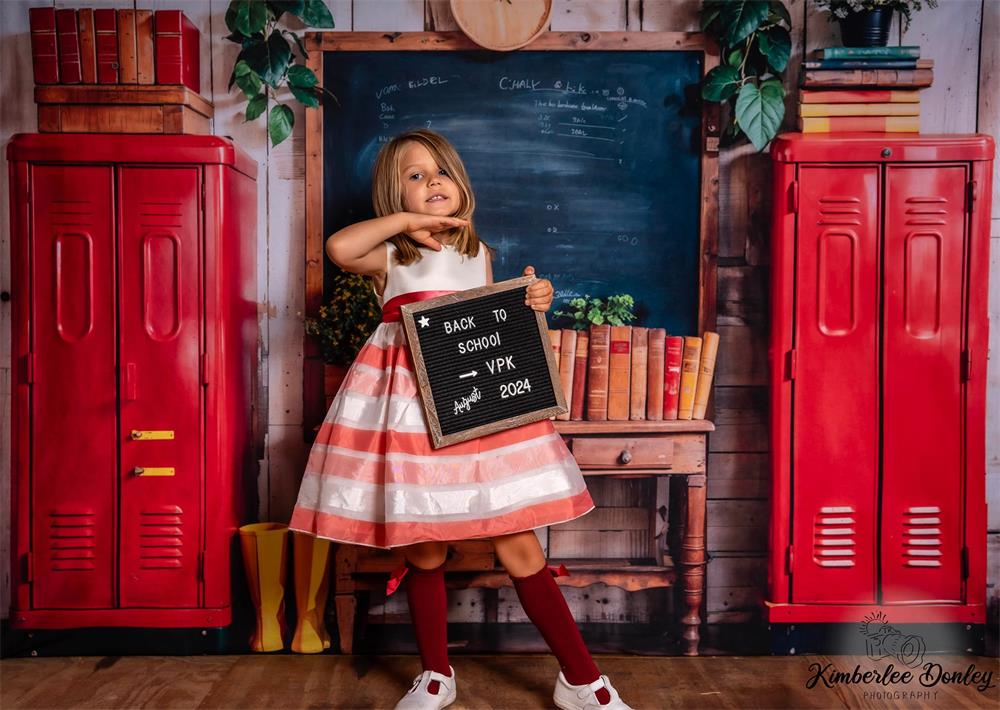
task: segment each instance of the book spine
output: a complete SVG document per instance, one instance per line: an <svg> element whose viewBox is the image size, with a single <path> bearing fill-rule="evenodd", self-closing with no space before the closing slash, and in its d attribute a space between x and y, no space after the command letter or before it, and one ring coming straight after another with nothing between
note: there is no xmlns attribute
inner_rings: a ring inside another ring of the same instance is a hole
<svg viewBox="0 0 1000 710"><path fill-rule="evenodd" d="M685 336L682 363L679 401L677 418L681 420L690 420L693 414L694 396L696 390L702 343L702 338L693 336Z"/></svg>
<svg viewBox="0 0 1000 710"><path fill-rule="evenodd" d="M136 40L135 9L119 9L117 13L118 35L119 73L119 82L123 84L136 84L138 80L138 74L136 50Z"/></svg>
<svg viewBox="0 0 1000 710"><path fill-rule="evenodd" d="M606 325L591 325L589 344L590 354L588 364L586 415L587 420L598 421L607 421L607 407L609 370L610 326Z"/></svg>
<svg viewBox="0 0 1000 710"><path fill-rule="evenodd" d="M800 93L800 102L804 104L817 104L874 103L919 103L919 90L884 90L880 89L860 90L814 90L802 89Z"/></svg>
<svg viewBox="0 0 1000 710"><path fill-rule="evenodd" d="M97 79L99 84L117 84L119 75L117 24L117 12L112 9L94 9L94 16L97 71Z"/></svg>
<svg viewBox="0 0 1000 710"><path fill-rule="evenodd" d="M135 10L137 69L137 83L142 84L153 84L155 80L153 33L153 10Z"/></svg>
<svg viewBox="0 0 1000 710"><path fill-rule="evenodd" d="M574 421L580 421L584 420L586 393L586 384L588 369L589 343L589 334L587 330L577 331L576 352L572 390L573 396L570 412L570 419Z"/></svg>
<svg viewBox="0 0 1000 710"><path fill-rule="evenodd" d="M717 356L719 340L718 334L707 330L703 335L702 351L700 357L698 378L695 392L692 419L704 419L711 390Z"/></svg>
<svg viewBox="0 0 1000 710"><path fill-rule="evenodd" d="M560 378L567 405L567 411L556 416L556 420L570 421L570 410L572 406L573 382L576 358L576 349L577 331L573 329L561 329L560 362Z"/></svg>
<svg viewBox="0 0 1000 710"><path fill-rule="evenodd" d="M650 328L648 336L647 383L647 398L646 419L657 421L663 420L664 366L665 328Z"/></svg>
<svg viewBox="0 0 1000 710"><path fill-rule="evenodd" d="M75 9L57 9L56 14L56 24L59 64L60 83L67 84L77 84L82 82L82 70L80 56L80 50L76 11Z"/></svg>
<svg viewBox="0 0 1000 710"><path fill-rule="evenodd" d="M648 328L644 327L634 326L632 330L631 347L632 355L631 366L629 419L634 421L639 420L645 420L647 389L648 351Z"/></svg>
<svg viewBox="0 0 1000 710"><path fill-rule="evenodd" d="M611 326L609 353L608 404L608 421L625 421L629 420L630 399L629 392L631 372L631 334L632 326Z"/></svg>
<svg viewBox="0 0 1000 710"><path fill-rule="evenodd" d="M663 420L677 420L678 412L681 372L684 338L679 336L667 336L665 340L664 373Z"/></svg>
<svg viewBox="0 0 1000 710"><path fill-rule="evenodd" d="M799 104L799 117L860 116L919 116L920 105L916 103L854 103L838 104L833 103L829 104Z"/></svg>
<svg viewBox="0 0 1000 710"><path fill-rule="evenodd" d="M200 89L200 35L197 29L180 10L159 10L155 12L154 31L156 84L183 84L197 93Z"/></svg>
<svg viewBox="0 0 1000 710"><path fill-rule="evenodd" d="M807 70L802 73L802 86L810 88L836 87L874 86L899 88L904 87L918 88L931 86L933 78L933 71L929 69L901 70L889 69L859 70L839 70L835 71Z"/></svg>
<svg viewBox="0 0 1000 710"><path fill-rule="evenodd" d="M917 69L917 59L883 59L873 58L871 59L826 59L815 61L803 61L803 67L807 69L829 69L833 70L846 69Z"/></svg>
<svg viewBox="0 0 1000 710"><path fill-rule="evenodd" d="M54 7L34 7L29 9L29 23L33 70L34 84L52 84L59 83L59 62L57 46L56 16Z"/></svg>
<svg viewBox="0 0 1000 710"><path fill-rule="evenodd" d="M94 11L90 8L82 8L77 11L80 49L82 84L97 84L97 64L96 43L94 21Z"/></svg>
<svg viewBox="0 0 1000 710"><path fill-rule="evenodd" d="M827 47L817 50L815 55L820 58L832 59L849 58L884 57L895 58L910 58L915 59L919 58L920 46L886 46L884 47Z"/></svg>
<svg viewBox="0 0 1000 710"><path fill-rule="evenodd" d="M919 132L919 116L843 116L839 117L799 117L799 129L804 133L826 133L855 131L878 132Z"/></svg>

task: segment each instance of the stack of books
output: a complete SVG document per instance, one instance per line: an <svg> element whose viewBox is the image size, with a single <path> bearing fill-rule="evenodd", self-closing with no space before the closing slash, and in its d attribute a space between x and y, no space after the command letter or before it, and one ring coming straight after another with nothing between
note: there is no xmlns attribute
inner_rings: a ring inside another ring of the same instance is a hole
<svg viewBox="0 0 1000 710"><path fill-rule="evenodd" d="M180 10L153 10L34 7L28 10L35 85L68 84L183 85L196 93L200 93L200 32Z"/></svg>
<svg viewBox="0 0 1000 710"><path fill-rule="evenodd" d="M919 46L896 46L892 47L831 47L815 50L803 64L799 109L799 129L806 133L829 133L851 131L901 132L919 132L919 90L931 86L933 75L933 59L920 59Z"/></svg>
<svg viewBox="0 0 1000 710"><path fill-rule="evenodd" d="M560 376L569 411L553 419L578 421L677 420L704 419L711 389L719 341L718 333L707 331L701 337L668 335L665 329L634 326L590 325L589 330L549 329L550 342L558 363Z"/></svg>

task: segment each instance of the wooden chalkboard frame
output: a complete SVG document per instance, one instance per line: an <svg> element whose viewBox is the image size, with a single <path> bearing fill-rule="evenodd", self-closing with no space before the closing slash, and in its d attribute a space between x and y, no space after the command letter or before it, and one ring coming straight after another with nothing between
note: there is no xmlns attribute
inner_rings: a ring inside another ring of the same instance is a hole
<svg viewBox="0 0 1000 710"><path fill-rule="evenodd" d="M402 320L410 348L424 409L435 449L569 412L549 334L547 320L542 312L534 311L539 336L546 358L550 381L556 401L556 406L514 416L444 436L433 400L430 383L423 357L420 341L414 322L414 316L424 311L501 292L520 289L538 280L533 276L524 276L401 306Z"/></svg>
<svg viewBox="0 0 1000 710"><path fill-rule="evenodd" d="M702 102L700 185L698 331L715 330L717 305L718 191L719 103ZM702 78L720 63L719 46L707 34L695 32L582 32L546 32L522 49L528 51L695 51L703 53ZM324 289L323 119L322 102L319 108L306 110L305 149L306 164L305 207L306 236L305 253L305 316L316 317L322 304ZM459 32L306 32L303 40L308 53L307 64L323 84L324 53L328 52L389 51L487 51ZM315 427L325 416L324 365L318 347L310 338L305 338L303 390L304 406L304 436L313 439Z"/></svg>

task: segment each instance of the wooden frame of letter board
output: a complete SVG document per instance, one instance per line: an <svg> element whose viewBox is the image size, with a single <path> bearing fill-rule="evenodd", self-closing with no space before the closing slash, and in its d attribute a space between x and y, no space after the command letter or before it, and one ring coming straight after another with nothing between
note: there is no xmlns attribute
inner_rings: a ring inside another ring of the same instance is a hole
<svg viewBox="0 0 1000 710"><path fill-rule="evenodd" d="M569 411L548 332L548 324L542 311L534 311L540 340L546 359L550 376L549 381L556 399L556 406L521 414L447 435L442 434L418 335L414 321L414 316L424 311L470 300L500 292L520 289L538 280L535 276L524 276L400 306L402 320L409 344L420 390L421 399L430 429L435 449L518 426L542 420Z"/></svg>
<svg viewBox="0 0 1000 710"><path fill-rule="evenodd" d="M719 103L704 101L702 105L700 218L699 333L716 329L718 213L718 151L720 131ZM702 78L720 63L719 47L710 36L697 32L615 32L579 31L575 32L546 32L521 49L531 51L696 51L703 53ZM305 214L306 230L305 267L305 316L316 318L323 300L323 262L324 258L323 205L323 102L319 108L305 110L305 148L306 164ZM475 50L487 52L461 32L305 32L304 43L308 53L307 65L323 85L323 57L326 52L389 51L446 51ZM304 437L311 442L326 411L325 392L326 370L317 344L307 336L304 353L303 402Z"/></svg>

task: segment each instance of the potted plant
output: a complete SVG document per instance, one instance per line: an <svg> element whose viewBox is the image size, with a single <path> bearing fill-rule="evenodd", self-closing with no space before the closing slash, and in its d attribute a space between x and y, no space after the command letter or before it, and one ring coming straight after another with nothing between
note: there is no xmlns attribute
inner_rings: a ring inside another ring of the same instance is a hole
<svg viewBox="0 0 1000 710"><path fill-rule="evenodd" d="M708 73L702 83L702 99L729 104L732 109L722 138L727 143L741 132L747 136L758 151L762 151L777 133L785 113L784 99L785 95L781 74L787 66L791 50L791 16L781 0L704 0L700 13L701 29L716 40L720 46L722 62Z"/></svg>
<svg viewBox="0 0 1000 710"><path fill-rule="evenodd" d="M579 330L587 330L591 324L600 325L605 323L620 326L634 320L635 316L632 311L634 304L633 298L627 294L619 294L608 297L606 301L599 298L593 298L588 295L571 299L565 302L571 310L559 310L553 311L553 316L559 318L565 318L569 320L568 328Z"/></svg>
<svg viewBox="0 0 1000 710"><path fill-rule="evenodd" d="M381 321L381 312L367 276L345 272L335 277L332 286L332 294L326 304L320 307L317 317L305 319L305 333L315 338L320 347L322 358L327 366L324 391L327 396L335 394L348 369L369 337Z"/></svg>
<svg viewBox="0 0 1000 710"><path fill-rule="evenodd" d="M817 5L830 11L828 21L838 20L841 28L842 45L850 47L885 46L888 42L889 30L894 12L899 11L903 19L903 31L908 30L912 17L912 12L921 10L923 1L931 8L937 7L937 0L817 0Z"/></svg>
<svg viewBox="0 0 1000 710"><path fill-rule="evenodd" d="M279 91L286 87L293 97L308 108L318 107L321 92L333 95L319 85L315 73L301 62L309 57L300 37L296 33L277 25L283 15L293 16L306 27L334 28L333 19L323 0L231 0L225 14L225 22L231 34L224 38L242 46L229 79L229 90L236 84L247 99L244 122L252 121L267 112L267 130L273 147L291 135L295 117L290 107L279 100ZM295 57L290 39L302 56Z"/></svg>

